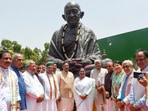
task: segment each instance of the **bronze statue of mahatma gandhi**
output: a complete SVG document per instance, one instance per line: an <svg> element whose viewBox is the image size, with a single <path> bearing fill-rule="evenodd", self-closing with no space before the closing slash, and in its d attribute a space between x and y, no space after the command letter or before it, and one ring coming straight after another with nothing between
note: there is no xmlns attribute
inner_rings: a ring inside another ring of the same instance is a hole
<svg viewBox="0 0 148 111"><path fill-rule="evenodd" d="M75 74L75 70L76 71L78 67L83 66L94 63L94 60L99 59L101 59L101 56L98 44L97 39L94 33L91 29L86 28L80 21L81 18L83 17L84 13L79 6L80 5L74 2L69 2L65 5L64 10L64 14L62 15L63 19L67 22L64 26L63 24L60 29L54 32L52 39L50 43L50 47L48 55L46 60L49 61L54 61L60 69L61 64L65 61L67 61L69 62L71 71Z"/></svg>

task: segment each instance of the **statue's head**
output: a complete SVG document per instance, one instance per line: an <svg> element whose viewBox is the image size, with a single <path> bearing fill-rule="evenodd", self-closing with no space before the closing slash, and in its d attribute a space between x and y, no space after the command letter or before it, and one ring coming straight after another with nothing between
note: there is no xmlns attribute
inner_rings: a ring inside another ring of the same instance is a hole
<svg viewBox="0 0 148 111"><path fill-rule="evenodd" d="M79 22L80 18L82 18L84 14L84 12L81 12L81 9L78 3L74 2L69 2L65 5L64 10L64 14L61 16L63 17L65 21L67 21L68 24L72 26L76 26Z"/></svg>

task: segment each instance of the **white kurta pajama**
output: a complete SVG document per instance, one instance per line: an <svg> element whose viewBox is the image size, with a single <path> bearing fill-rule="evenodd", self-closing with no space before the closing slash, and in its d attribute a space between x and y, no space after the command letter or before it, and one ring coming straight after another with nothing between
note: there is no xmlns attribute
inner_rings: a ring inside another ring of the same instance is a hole
<svg viewBox="0 0 148 111"><path fill-rule="evenodd" d="M94 96L95 80L91 78L85 77L84 77L81 81L79 77L77 77L74 82L74 97L76 104L77 111L92 111L93 107ZM85 98L87 99L82 100L84 99L81 99L80 95L89 95Z"/></svg>
<svg viewBox="0 0 148 111"><path fill-rule="evenodd" d="M18 83L18 79L15 73L15 72L12 71L8 69L4 69L0 67L0 72L2 76L2 81L3 79L4 84L3 88L5 93L4 92L6 99L5 97L7 105L7 110L10 111L15 111L10 108L12 108L11 106L12 104L15 108L16 110L17 104L16 106L17 101L21 100L20 99L19 90Z"/></svg>
<svg viewBox="0 0 148 111"><path fill-rule="evenodd" d="M42 102L38 103L37 102L37 98L42 94L44 94L44 91L42 86L36 75L33 75L26 71L23 73L23 76L26 88L26 94L27 92L26 96L27 110L28 111L42 111Z"/></svg>
<svg viewBox="0 0 148 111"><path fill-rule="evenodd" d="M56 100L59 96L59 86L57 80L57 78L55 74L51 75L52 74L48 74L45 72L46 73L39 74L39 78L44 88L45 96L43 103L43 111L57 111L57 107ZM49 84L49 80L50 78L50 82ZM51 82L51 87L50 85ZM52 91L51 89L52 87Z"/></svg>
<svg viewBox="0 0 148 111"><path fill-rule="evenodd" d="M105 77L105 76L108 72L107 69L103 68L102 68L99 70L95 69L91 70L90 77L94 79L95 79L95 83L96 87L101 87L99 86L104 85ZM103 106L105 108L106 99L103 93L100 93L96 90L98 89L95 89L95 93L94 100L97 111L101 111L101 107Z"/></svg>
<svg viewBox="0 0 148 111"><path fill-rule="evenodd" d="M1 80L0 81L0 111L7 111L6 97L5 94L5 89L4 85L5 85L3 81ZM1 76L0 78L1 79Z"/></svg>

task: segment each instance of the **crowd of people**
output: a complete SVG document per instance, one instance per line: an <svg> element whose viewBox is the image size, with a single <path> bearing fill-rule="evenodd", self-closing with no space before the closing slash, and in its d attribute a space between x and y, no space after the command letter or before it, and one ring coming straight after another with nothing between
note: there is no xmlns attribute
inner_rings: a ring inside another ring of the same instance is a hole
<svg viewBox="0 0 148 111"><path fill-rule="evenodd" d="M0 51L0 111L77 111L122 111L148 111L148 52L144 50L137 50L134 56L135 60L134 64L132 60L116 61L107 61L102 64L102 60L99 48L96 37L93 31L87 28L81 23L78 21L83 17L84 13L78 4L74 2L68 2L65 6L64 10L64 14L62 16L67 23L60 28L60 30L56 31L53 35L50 45L49 54L48 52L47 58L44 64L38 64L37 61L30 60L26 61L25 66L25 70L21 72L20 69L22 66L24 58L22 54L16 53L11 56L10 52L6 50ZM89 67L90 75L86 75L86 66L92 65L93 63L94 67ZM136 65L138 67L133 67ZM135 75L137 71L137 75Z"/></svg>
<svg viewBox="0 0 148 111"><path fill-rule="evenodd" d="M28 60L26 63L24 72L20 72L23 62L23 54L15 53L11 58L11 54L8 51L4 50L0 52L0 111L71 111L75 110L80 111L84 110L87 111L147 111L148 109L148 52L144 50L137 50L135 54L135 62L138 68L134 68L135 64L130 60L124 60L123 62L117 61L110 61L106 63L106 67L102 67L102 63L100 59L94 61L95 68L91 70L90 76L88 77L86 76L86 72L84 67L79 68L79 76L75 78L73 73L69 71L70 66L68 62L64 62L62 65L62 70L59 70L56 66L55 62L51 61L48 61L44 64L42 64L42 67L32 60ZM138 72L143 76L138 76L133 73ZM38 71L41 67L43 70Z"/></svg>

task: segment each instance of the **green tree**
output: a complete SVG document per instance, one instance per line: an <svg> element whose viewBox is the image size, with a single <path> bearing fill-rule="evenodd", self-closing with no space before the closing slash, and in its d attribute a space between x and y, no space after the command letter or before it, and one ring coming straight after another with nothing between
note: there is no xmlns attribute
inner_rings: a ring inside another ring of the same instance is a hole
<svg viewBox="0 0 148 111"><path fill-rule="evenodd" d="M39 62L40 62L41 56L41 50L37 48L34 48L32 57L34 61Z"/></svg>
<svg viewBox="0 0 148 111"><path fill-rule="evenodd" d="M9 40L5 39L1 41L1 48L4 50L11 50L12 48L12 42Z"/></svg>
<svg viewBox="0 0 148 111"><path fill-rule="evenodd" d="M12 42L13 50L15 52L20 53L21 52L21 48L22 46L15 41Z"/></svg>
<svg viewBox="0 0 148 111"><path fill-rule="evenodd" d="M33 51L28 47L27 46L24 50L24 55L25 59L32 59L31 56L33 53Z"/></svg>
<svg viewBox="0 0 148 111"><path fill-rule="evenodd" d="M32 50L32 49L28 47L22 48L22 46L18 43L16 42L18 41L13 41L5 39L1 41L0 51L1 50L9 50L11 54L18 53L20 53L24 55L24 59L25 59L24 61L32 59L33 60L36 62L38 62L45 63L48 52L50 45L49 43L44 43L44 50L42 50L38 48L37 47Z"/></svg>
<svg viewBox="0 0 148 111"><path fill-rule="evenodd" d="M50 45L49 43L44 43L44 48L45 48L41 53L41 57L40 62L45 63L48 52Z"/></svg>
<svg viewBox="0 0 148 111"><path fill-rule="evenodd" d="M48 43L44 43L45 52L46 50L47 52L50 46L50 44Z"/></svg>

